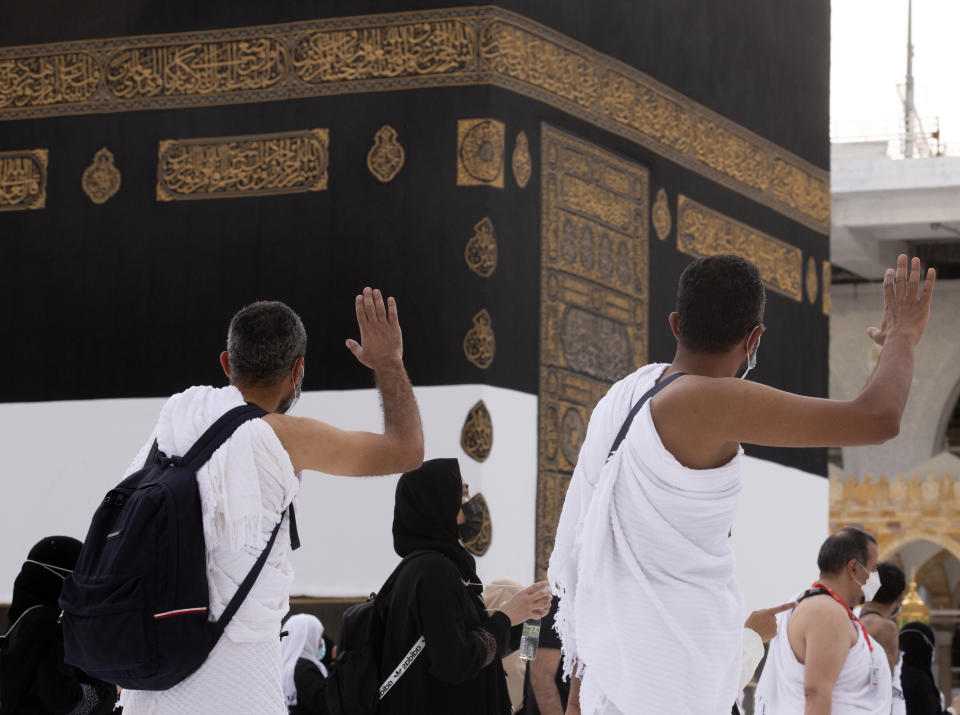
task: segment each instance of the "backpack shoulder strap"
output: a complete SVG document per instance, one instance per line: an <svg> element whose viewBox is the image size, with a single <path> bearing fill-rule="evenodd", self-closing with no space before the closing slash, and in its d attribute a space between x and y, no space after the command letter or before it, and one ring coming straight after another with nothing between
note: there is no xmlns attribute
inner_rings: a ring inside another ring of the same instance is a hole
<svg viewBox="0 0 960 715"><path fill-rule="evenodd" d="M206 430L182 458L182 465L186 468L198 470L226 440L243 424L252 419L264 416L269 413L255 404L244 404L231 409L223 415Z"/></svg>
<svg viewBox="0 0 960 715"><path fill-rule="evenodd" d="M634 419L646 402L675 380L685 375L685 373L675 373L654 386L643 395L631 409L626 418L611 447L607 457L607 462L613 456L627 435Z"/></svg>
<svg viewBox="0 0 960 715"><path fill-rule="evenodd" d="M214 644L216 643L250 592L265 564L271 551L283 521L286 512L283 512L280 520L273 530L266 544L253 566L239 586L236 592L217 621L214 625Z"/></svg>

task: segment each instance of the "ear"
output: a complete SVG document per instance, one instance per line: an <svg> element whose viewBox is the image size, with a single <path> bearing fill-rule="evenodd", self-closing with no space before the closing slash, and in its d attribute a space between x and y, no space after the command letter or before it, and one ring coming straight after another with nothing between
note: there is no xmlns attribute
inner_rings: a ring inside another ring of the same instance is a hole
<svg viewBox="0 0 960 715"><path fill-rule="evenodd" d="M760 326L754 329L754 331L747 336L745 346L748 353L752 355L756 350L762 336L766 330L765 326L761 324Z"/></svg>
<svg viewBox="0 0 960 715"><path fill-rule="evenodd" d="M305 359L301 356L295 361L292 372L292 375L295 383L299 382L303 377Z"/></svg>
<svg viewBox="0 0 960 715"><path fill-rule="evenodd" d="M846 566L846 573L851 576L851 578L859 583L859 579L857 577L857 569L860 563L855 559L850 559Z"/></svg>
<svg viewBox="0 0 960 715"><path fill-rule="evenodd" d="M678 313L675 311L669 314L668 318L668 322L675 339L679 340L679 318Z"/></svg>
<svg viewBox="0 0 960 715"><path fill-rule="evenodd" d="M230 369L229 356L227 351L223 351L220 355L220 363L225 375L230 379Z"/></svg>

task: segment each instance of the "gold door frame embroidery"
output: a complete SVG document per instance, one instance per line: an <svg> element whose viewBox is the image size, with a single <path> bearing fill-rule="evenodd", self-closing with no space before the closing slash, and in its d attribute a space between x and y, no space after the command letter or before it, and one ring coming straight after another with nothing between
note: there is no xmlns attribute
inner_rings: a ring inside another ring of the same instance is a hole
<svg viewBox="0 0 960 715"><path fill-rule="evenodd" d="M649 295L649 169L545 124L541 127L541 310L536 562L538 578L545 574L563 501L593 407L613 383L647 362Z"/></svg>

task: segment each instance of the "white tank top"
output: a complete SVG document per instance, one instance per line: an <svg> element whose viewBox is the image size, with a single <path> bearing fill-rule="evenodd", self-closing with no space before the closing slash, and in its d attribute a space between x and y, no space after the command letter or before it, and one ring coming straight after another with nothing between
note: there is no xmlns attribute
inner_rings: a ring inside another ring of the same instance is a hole
<svg viewBox="0 0 960 715"><path fill-rule="evenodd" d="M843 667L832 692L832 715L890 715L892 703L892 687L890 670L884 650L874 642L872 652L858 624L851 620L851 625L857 629L857 641L850 649ZM770 643L767 659L757 687L755 712L759 715L803 715L805 708L804 685L804 665L798 661L789 642L787 630L792 610L778 615L778 633Z"/></svg>

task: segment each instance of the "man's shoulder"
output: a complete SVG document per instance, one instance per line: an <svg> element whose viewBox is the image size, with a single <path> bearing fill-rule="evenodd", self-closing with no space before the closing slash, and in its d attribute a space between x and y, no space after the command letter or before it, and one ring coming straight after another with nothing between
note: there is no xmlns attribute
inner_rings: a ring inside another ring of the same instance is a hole
<svg viewBox="0 0 960 715"><path fill-rule="evenodd" d="M898 639L899 635L899 630L894 621L878 614L868 614L860 618L869 634L879 639L888 640Z"/></svg>
<svg viewBox="0 0 960 715"><path fill-rule="evenodd" d="M795 622L801 625L812 623L822 624L827 621L831 626L849 621L850 617L847 609L828 594L815 594L802 599L794 610L791 622Z"/></svg>

